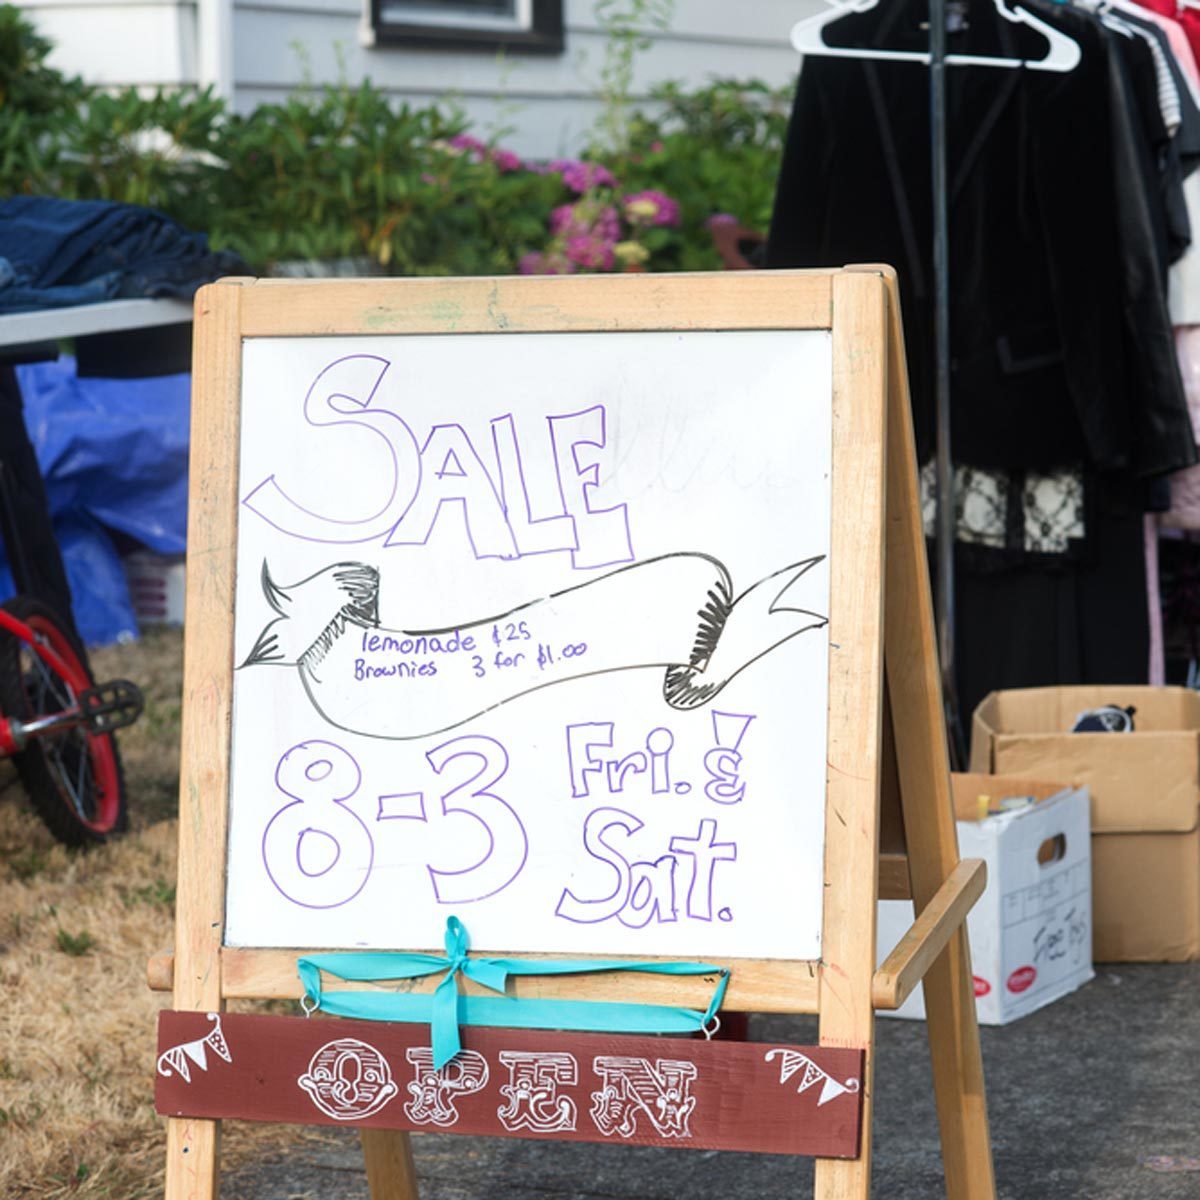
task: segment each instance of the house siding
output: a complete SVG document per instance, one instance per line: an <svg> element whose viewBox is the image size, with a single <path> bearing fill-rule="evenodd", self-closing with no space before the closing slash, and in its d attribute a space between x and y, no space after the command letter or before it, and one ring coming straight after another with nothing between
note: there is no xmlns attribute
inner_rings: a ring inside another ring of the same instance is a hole
<svg viewBox="0 0 1200 1200"><path fill-rule="evenodd" d="M601 109L596 97L606 38L595 16L594 0L564 0L565 48L561 55L496 55L488 51L368 45L363 4L355 0L235 0L233 22L233 104L239 112L279 99L303 83L356 82L366 76L396 100L424 104L440 98L458 103L476 128L491 132L508 129L504 142L525 155L550 156L577 151ZM16 0L55 43L54 65L105 86L195 83L197 79L197 5L173 0ZM793 79L799 61L787 38L793 22L820 6L820 0L759 0L739 5L725 0L677 0L670 30L653 33L651 46L635 59L634 98L644 100L655 83L674 79L695 87L714 77L756 78L780 86Z"/></svg>

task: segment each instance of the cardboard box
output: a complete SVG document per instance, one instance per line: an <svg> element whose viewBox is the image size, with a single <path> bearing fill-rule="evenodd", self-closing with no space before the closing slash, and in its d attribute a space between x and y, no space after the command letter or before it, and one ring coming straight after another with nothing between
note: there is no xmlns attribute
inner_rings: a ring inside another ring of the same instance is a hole
<svg viewBox="0 0 1200 1200"><path fill-rule="evenodd" d="M1088 787L1092 802L1094 955L1097 961L1188 961L1200 958L1200 694L1185 688L1157 688L1115 685L1014 690L991 693L975 710L972 733L971 770L1061 780ZM1069 733L1079 712L1107 704L1136 707L1134 733Z"/></svg>
<svg viewBox="0 0 1200 1200"><path fill-rule="evenodd" d="M185 566L184 556L164 556L145 550L140 550L126 556L123 561L135 616L140 624L162 623L172 625L182 625L184 620Z"/></svg>
<svg viewBox="0 0 1200 1200"><path fill-rule="evenodd" d="M1089 801L1086 789L987 775L955 775L952 779L961 857L985 859L988 873L986 889L967 919L979 1023L993 1025L1007 1024L1071 992L1093 978L1091 926L1091 846L1089 832ZM880 963L909 928L913 919L912 901L881 901L879 908L878 942ZM1020 810L980 819L977 798L982 794L997 800L1007 796L1033 796L1039 802ZM919 986L900 1009L884 1015L924 1019L923 991Z"/></svg>

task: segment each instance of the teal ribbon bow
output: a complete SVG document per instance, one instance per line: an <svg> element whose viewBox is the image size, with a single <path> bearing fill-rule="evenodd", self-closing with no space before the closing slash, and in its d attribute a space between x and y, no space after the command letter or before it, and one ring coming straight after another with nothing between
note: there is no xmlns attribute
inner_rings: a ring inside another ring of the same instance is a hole
<svg viewBox="0 0 1200 1200"><path fill-rule="evenodd" d="M430 1022L435 1069L439 1069L462 1049L458 1025L492 1025L513 1028L549 1028L634 1033L671 1033L707 1031L723 1001L730 969L706 963L611 960L531 960L469 957L468 933L457 916L447 919L444 957L419 953L334 953L301 957L296 964L305 995L305 1012L318 1009L336 1015L379 1021ZM510 976L560 975L622 971L683 976L717 975L712 1001L705 1012L669 1006L611 1002L523 999L503 995ZM347 981L391 981L423 977L446 972L431 996L379 991L322 991L322 972ZM459 993L456 979L460 973L499 996L467 996Z"/></svg>

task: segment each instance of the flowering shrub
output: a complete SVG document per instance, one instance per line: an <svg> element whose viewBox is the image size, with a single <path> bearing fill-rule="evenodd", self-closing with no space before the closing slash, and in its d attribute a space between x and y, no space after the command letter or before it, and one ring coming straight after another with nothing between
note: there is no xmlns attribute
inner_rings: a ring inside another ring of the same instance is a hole
<svg viewBox="0 0 1200 1200"><path fill-rule="evenodd" d="M679 226L679 204L658 190L646 190L624 197L623 212L626 220L633 226Z"/></svg>
<svg viewBox="0 0 1200 1200"><path fill-rule="evenodd" d="M651 227L678 224L678 203L660 192L650 190L623 196L613 175L603 166L575 162L551 164L551 172L558 171L568 189L577 191L577 185L586 181L589 185L575 201L554 207L548 222L549 241L544 248L521 257L518 270L527 274L563 274L578 271L644 270L652 252L641 241L641 234Z"/></svg>
<svg viewBox="0 0 1200 1200"><path fill-rule="evenodd" d="M789 89L773 90L761 83L725 80L691 92L670 84L655 91L658 113L634 112L622 151L605 154L597 147L590 161L550 163L548 170L559 173L566 189L579 197L554 209L546 225L546 240L537 250L520 258L520 270L532 273L564 273L587 270L707 270L721 267L711 231L722 223L767 231L788 113Z"/></svg>
<svg viewBox="0 0 1200 1200"><path fill-rule="evenodd" d="M31 193L129 202L162 209L191 228L206 231L214 247L236 249L258 272L289 259L370 258L384 273L433 275L696 269L719 267L707 222L727 213L745 226L766 229L786 121L786 98L761 84L721 82L691 92L671 85L656 92L654 113L627 111L620 139L606 126L605 145L577 158L534 164L467 131L462 115L447 106L396 107L373 84L302 89L283 101L238 116L210 92L185 89L144 95L131 88L109 93L63 77L44 64L49 48L18 11L0 3L0 194Z"/></svg>

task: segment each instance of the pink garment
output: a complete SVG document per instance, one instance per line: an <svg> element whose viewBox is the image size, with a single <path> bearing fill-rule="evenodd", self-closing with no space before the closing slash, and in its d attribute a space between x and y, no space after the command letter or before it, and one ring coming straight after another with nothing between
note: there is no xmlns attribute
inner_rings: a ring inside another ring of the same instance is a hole
<svg viewBox="0 0 1200 1200"><path fill-rule="evenodd" d="M1151 685L1162 685L1165 675L1162 610L1159 589L1158 549L1155 525L1177 529L1200 530L1200 464L1169 476L1171 499L1170 510L1155 517L1148 514L1145 529L1145 553L1150 633L1149 681ZM1200 443L1200 325L1179 326L1175 330L1176 351L1194 435Z"/></svg>
<svg viewBox="0 0 1200 1200"><path fill-rule="evenodd" d="M1193 97L1200 105L1200 99L1196 93L1200 86L1200 70L1187 35L1178 21L1139 3L1132 6L1141 10L1140 14L1163 30L1172 51L1183 73L1193 88Z"/></svg>
<svg viewBox="0 0 1200 1200"><path fill-rule="evenodd" d="M1200 530L1200 464L1170 475L1171 509L1159 517L1160 524L1167 527L1194 530ZM1200 325L1176 327L1175 336L1177 356L1194 434L1200 443Z"/></svg>
<svg viewBox="0 0 1200 1200"><path fill-rule="evenodd" d="M1158 541L1158 527L1154 514L1147 513L1144 518L1144 549L1149 623L1149 644L1148 683L1152 686L1163 686L1165 682L1165 660L1164 627L1160 589Z"/></svg>
<svg viewBox="0 0 1200 1200"><path fill-rule="evenodd" d="M1170 476L1171 506L1168 512L1156 518L1147 513L1144 529L1144 544L1149 615L1149 682L1153 687L1165 684L1165 652L1159 572L1158 526L1200 530L1200 469L1199 465ZM1200 444L1200 325L1176 326L1175 335L1176 349L1194 434ZM1148 18L1163 30L1195 100L1200 89L1200 73L1188 33L1178 21L1140 0ZM1172 272L1172 312L1180 315L1187 310L1187 298L1197 294L1195 269L1200 257L1199 240ZM1190 36L1196 37L1195 13L1188 13L1192 21Z"/></svg>
<svg viewBox="0 0 1200 1200"><path fill-rule="evenodd" d="M1138 0L1139 5L1167 18L1175 20L1182 28L1195 55L1200 53L1200 12L1189 9L1179 9L1178 0Z"/></svg>

